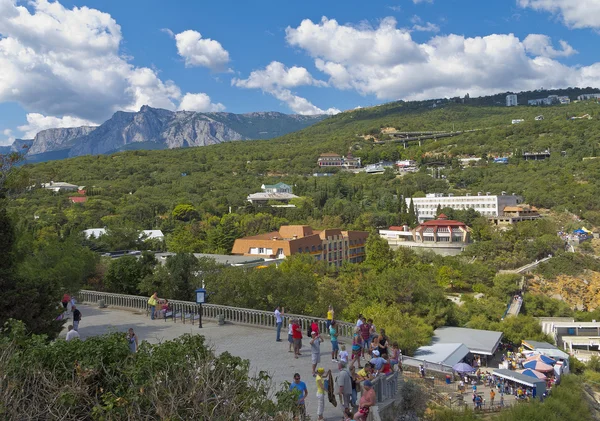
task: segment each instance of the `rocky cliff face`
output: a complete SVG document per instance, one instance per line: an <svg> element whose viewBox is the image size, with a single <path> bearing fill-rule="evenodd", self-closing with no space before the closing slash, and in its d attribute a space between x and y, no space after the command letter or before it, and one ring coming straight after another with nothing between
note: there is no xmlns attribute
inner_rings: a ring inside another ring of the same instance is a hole
<svg viewBox="0 0 600 421"><path fill-rule="evenodd" d="M73 141L92 132L96 128L94 127L82 126L84 127L68 128L64 128L48 129L40 132L36 135L30 148L29 149L28 154L32 155L51 151L55 151L64 149L68 149L72 146Z"/></svg>
<svg viewBox="0 0 600 421"><path fill-rule="evenodd" d="M130 144L147 142L156 143L165 148L170 148L202 146L234 140L248 139L220 122L214 120L202 113L188 112L174 112L145 106L137 113L119 112L93 132L77 140L71 150L69 156L77 156L89 154L99 154L117 151Z"/></svg>
<svg viewBox="0 0 600 421"><path fill-rule="evenodd" d="M86 127L53 129L45 130L37 134L27 154L30 159L61 159L67 156L111 153L126 149L155 149L205 146L230 141L256 139L266 139L286 134L304 128L321 120L326 116L304 116L290 115L274 112L263 112L243 114L221 113L204 113L183 111L177 112L143 106L139 112L117 112L108 121L97 127ZM24 141L16 141L12 148L23 146L16 143Z"/></svg>

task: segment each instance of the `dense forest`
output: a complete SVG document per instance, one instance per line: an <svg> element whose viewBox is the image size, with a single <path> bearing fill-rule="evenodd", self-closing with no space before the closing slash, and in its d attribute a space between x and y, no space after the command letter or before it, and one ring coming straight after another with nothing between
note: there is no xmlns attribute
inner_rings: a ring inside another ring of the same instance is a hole
<svg viewBox="0 0 600 421"><path fill-rule="evenodd" d="M374 319L409 356L416 348L429 342L434 328L445 325L502 330L506 341L517 345L523 339L547 340L534 316L569 316L582 320L600 319L600 310L576 311L557 299L527 294L522 315L502 320L511 296L519 289L520 275L497 273L501 269L511 269L551 254L556 257L538 269L538 274L550 280L560 274L600 269L600 263L589 248L566 254L556 231L600 225L600 159L594 159L600 146L600 104L590 101L551 107L503 107L475 104L469 98L436 103L395 103L338 114L304 130L268 141L233 142L199 148L159 151L132 151L23 166L2 171L4 199L0 200L0 230L4 260L0 264L1 305L0 324L12 317L22 320L29 331L55 338L63 325L54 321L62 292L75 292L84 286L100 290L143 295L157 290L161 296L190 300L194 289L204 282L213 303L269 310L280 304L292 312L323 317L329 304L336 303L336 316L353 321L359 312ZM269 267L260 270L218 266L210 259L194 259L192 252L229 253L235 238L274 230L284 224L308 224L316 228L377 229L400 224L416 225L415 215L403 199L435 192L456 194L503 191L522 195L528 204L542 208L545 219L521 223L504 230L496 229L477 213L439 209L471 226L474 242L460 257L444 257L402 249L393 252L376 234L369 237L364 264L346 264L336 270L303 255L287 259L279 268ZM404 176L389 170L377 175L330 170L332 176L318 176L317 157L323 152L351 153L367 164L382 160L415 159L421 170ZM295 208L257 207L246 202L247 195L279 180L289 184L300 198L293 201ZM403 131L471 131L449 138L410 143L406 149L402 143L375 144L362 136L372 134L385 141L380 129L388 127ZM100 256L100 251L134 249L178 252L162 266L151 253L112 260ZM84 187L87 202L73 204L68 198L76 193L54 193L39 187L50 181L62 181ZM162 229L166 242L141 241L138 234L141 229ZM106 227L109 233L99 238L83 239L82 229ZM521 154L548 150L551 157L542 161L526 161ZM458 159L466 157L483 158L465 168ZM494 164L492 157L509 157L508 164ZM460 307L447 299L448 295L462 296ZM522 124L511 124L511 119L525 119ZM588 114L592 119L570 119ZM542 113L545 120L533 120ZM591 368L587 375L596 376Z"/></svg>

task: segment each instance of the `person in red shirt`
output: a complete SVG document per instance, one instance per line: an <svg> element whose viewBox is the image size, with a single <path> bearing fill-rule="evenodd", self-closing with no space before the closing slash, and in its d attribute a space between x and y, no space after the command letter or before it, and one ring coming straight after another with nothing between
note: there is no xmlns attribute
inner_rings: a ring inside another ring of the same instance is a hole
<svg viewBox="0 0 600 421"><path fill-rule="evenodd" d="M67 310L68 303L70 302L71 298L69 294L67 293L66 292L63 296L62 300L61 302L63 306L65 311Z"/></svg>
<svg viewBox="0 0 600 421"><path fill-rule="evenodd" d="M367 324L365 317L362 318L363 323L360 326L360 333L363 343L362 354L363 359L365 355L365 348L369 353L370 346L371 326L368 322Z"/></svg>
<svg viewBox="0 0 600 421"><path fill-rule="evenodd" d="M300 350L302 346L302 333L299 321L295 319L292 323L292 337L293 341L295 358L299 358L297 357L301 355Z"/></svg>
<svg viewBox="0 0 600 421"><path fill-rule="evenodd" d="M317 320L313 320L313 322L311 324L311 332L316 332L318 336L319 334L319 328Z"/></svg>

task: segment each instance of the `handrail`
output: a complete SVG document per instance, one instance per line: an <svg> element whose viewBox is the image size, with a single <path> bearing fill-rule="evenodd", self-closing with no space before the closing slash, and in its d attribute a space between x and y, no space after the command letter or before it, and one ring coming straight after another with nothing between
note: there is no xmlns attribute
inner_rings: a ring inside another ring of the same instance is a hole
<svg viewBox="0 0 600 421"><path fill-rule="evenodd" d="M193 324L202 310L202 318L217 320L223 315L225 321L238 324L247 324L262 327L277 327L273 312L212 304L202 304L202 308L198 303L179 300L168 300L173 313L173 321L176 322L178 318L185 323L188 318ZM104 300L105 304L110 306L149 311L148 301L150 297L111 293L88 290L81 290L78 295L80 301L91 303L96 303L100 300ZM320 332L327 332L327 319L286 313L282 315L286 320L298 319L304 332L312 322L316 320L319 327ZM355 325L351 323L336 321L338 337L350 338L353 336Z"/></svg>

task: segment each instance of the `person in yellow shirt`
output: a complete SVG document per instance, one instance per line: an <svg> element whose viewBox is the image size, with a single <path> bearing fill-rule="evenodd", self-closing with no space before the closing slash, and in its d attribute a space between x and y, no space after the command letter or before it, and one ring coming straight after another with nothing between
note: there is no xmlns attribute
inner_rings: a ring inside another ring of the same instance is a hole
<svg viewBox="0 0 600 421"><path fill-rule="evenodd" d="M357 382L361 382L365 380L372 380L374 377L372 364L368 363L367 362L363 368L357 371Z"/></svg>
<svg viewBox="0 0 600 421"><path fill-rule="evenodd" d="M151 320L155 320L155 315L156 307L158 303L159 299L157 295L157 292L154 292L152 296L150 297L148 301L148 305L150 306L150 314Z"/></svg>
<svg viewBox="0 0 600 421"><path fill-rule="evenodd" d="M331 325L334 318L334 310L332 306L333 305L329 305L327 313L327 323L326 321L327 328L327 334L329 331L329 329Z"/></svg>
<svg viewBox="0 0 600 421"><path fill-rule="evenodd" d="M324 409L325 395L327 392L324 385L324 378L329 376L330 370L325 375L325 370L322 366L317 369L316 383L317 391L316 395L317 401L317 414L318 420L324 420L323 413L324 413Z"/></svg>

